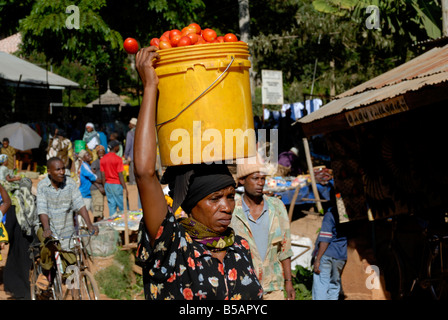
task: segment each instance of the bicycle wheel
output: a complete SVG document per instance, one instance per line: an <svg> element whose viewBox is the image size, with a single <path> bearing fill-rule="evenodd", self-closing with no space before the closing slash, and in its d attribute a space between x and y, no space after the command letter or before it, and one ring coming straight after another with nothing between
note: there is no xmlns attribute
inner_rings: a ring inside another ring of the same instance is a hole
<svg viewBox="0 0 448 320"><path fill-rule="evenodd" d="M429 282L430 282L429 288L432 295L435 300L448 300L448 286L447 253L443 246L443 242L441 241L434 244L435 246L432 252L428 259L427 269Z"/></svg>
<svg viewBox="0 0 448 320"><path fill-rule="evenodd" d="M89 271L85 270L81 272L80 277L80 290L81 300L99 300L100 292L97 284L96 281L93 276Z"/></svg>
<svg viewBox="0 0 448 320"><path fill-rule="evenodd" d="M42 271L39 261L33 261L33 264L30 270L29 280L30 282L30 292L31 300L37 300L37 299L41 293L41 291L39 287L38 287L36 283L39 275L40 273L41 275Z"/></svg>
<svg viewBox="0 0 448 320"><path fill-rule="evenodd" d="M396 248L391 247L387 255L388 257L388 263L385 275L385 277L387 288L391 295L392 300L402 300L406 298L407 294L407 286L404 265L401 258L395 249Z"/></svg>
<svg viewBox="0 0 448 320"><path fill-rule="evenodd" d="M64 298L62 286L62 276L59 270L56 270L55 273L53 281L53 286L52 286L54 298L56 300L63 300Z"/></svg>
<svg viewBox="0 0 448 320"><path fill-rule="evenodd" d="M87 271L90 271L93 263L93 261L84 244L82 244L80 252L81 261L81 265L84 266Z"/></svg>

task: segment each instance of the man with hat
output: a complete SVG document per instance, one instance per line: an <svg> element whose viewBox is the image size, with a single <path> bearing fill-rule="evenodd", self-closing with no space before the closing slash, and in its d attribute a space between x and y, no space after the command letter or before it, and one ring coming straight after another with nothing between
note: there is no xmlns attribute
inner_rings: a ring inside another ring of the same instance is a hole
<svg viewBox="0 0 448 320"><path fill-rule="evenodd" d="M111 217L115 215L118 207L119 212L123 212L123 189L128 197L128 192L126 184L124 180L123 172L124 170L122 158L117 155L121 144L116 140L111 140L109 143L109 152L100 159L100 170L102 174L103 184L105 189L109 211L109 216Z"/></svg>
<svg viewBox="0 0 448 320"><path fill-rule="evenodd" d="M275 197L270 197L263 194L263 190L267 171L260 157L256 157L245 159L243 164L237 164L237 183L244 187L244 195L235 197L235 207L232 217L231 227L235 230L236 234L240 235L248 241L252 256L254 267L259 280L263 287L264 293L263 300L295 300L295 291L292 284L291 259L292 254L289 217L282 201ZM282 290L286 290L286 299Z"/></svg>
<svg viewBox="0 0 448 320"><path fill-rule="evenodd" d="M124 156L125 160L127 160L129 164L129 184L133 184L132 185L136 184L135 180L134 171L133 150L134 143L135 129L137 123L137 119L136 118L132 118L129 123L129 128L131 129L127 132L126 139L126 143L125 147Z"/></svg>

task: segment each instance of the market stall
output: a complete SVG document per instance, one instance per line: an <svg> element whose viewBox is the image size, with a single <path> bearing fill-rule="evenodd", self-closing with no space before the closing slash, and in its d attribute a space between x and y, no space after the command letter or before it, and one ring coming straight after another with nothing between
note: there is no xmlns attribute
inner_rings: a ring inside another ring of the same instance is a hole
<svg viewBox="0 0 448 320"><path fill-rule="evenodd" d="M286 177L276 176L267 178L266 183L265 192L272 193L276 196L279 196L285 205L290 205L294 201L295 204L315 203L316 198L312 189L312 185L310 175L306 174L307 175L298 175L297 177L291 176ZM331 170L326 168L318 167L314 169L315 173L318 177L316 185L318 191L321 199L330 200L330 192L333 185L333 180ZM299 190L295 200L294 199L295 190Z"/></svg>
<svg viewBox="0 0 448 320"><path fill-rule="evenodd" d="M339 95L333 100L318 110L297 121L306 136L324 135L331 157L335 188L342 194L350 220L366 219L370 208L375 219L411 212L431 212L431 209L448 206L445 195L448 190L446 171L439 169L436 163L439 159L443 159L441 143L447 137L443 115L446 109L446 91L448 87L448 46L435 48L385 73Z"/></svg>

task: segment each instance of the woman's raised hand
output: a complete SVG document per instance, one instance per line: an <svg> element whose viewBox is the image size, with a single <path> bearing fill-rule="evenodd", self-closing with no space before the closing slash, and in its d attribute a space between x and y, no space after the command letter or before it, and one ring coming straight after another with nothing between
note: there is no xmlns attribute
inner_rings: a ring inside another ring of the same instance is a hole
<svg viewBox="0 0 448 320"><path fill-rule="evenodd" d="M154 69L155 59L161 58L157 52L157 48L153 46L143 48L137 52L136 57L136 67L141 79L142 79L143 87L150 85L155 85L157 88L158 82L158 78L156 73Z"/></svg>

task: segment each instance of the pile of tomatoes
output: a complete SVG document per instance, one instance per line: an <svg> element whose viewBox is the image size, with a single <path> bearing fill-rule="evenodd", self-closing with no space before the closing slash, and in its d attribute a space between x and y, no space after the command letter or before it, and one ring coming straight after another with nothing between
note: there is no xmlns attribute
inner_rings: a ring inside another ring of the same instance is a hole
<svg viewBox="0 0 448 320"><path fill-rule="evenodd" d="M228 33L223 36L218 36L214 30L209 28L203 29L196 23L192 23L181 30L177 29L173 29L165 32L158 38L152 38L149 45L155 46L159 49L165 49L175 47L179 47L193 45L213 43L230 42L239 42L238 38L232 33Z"/></svg>

